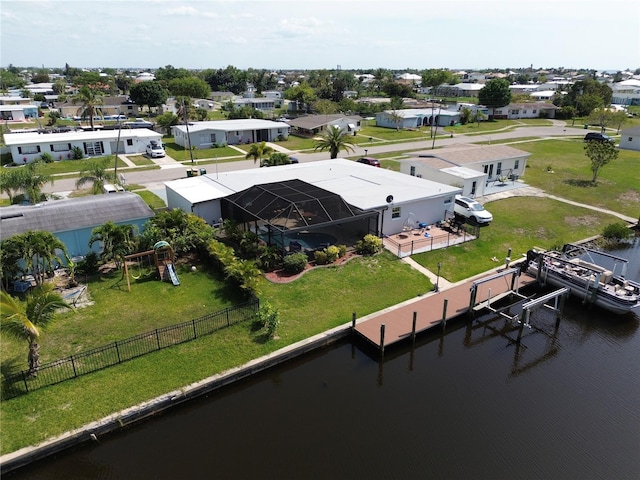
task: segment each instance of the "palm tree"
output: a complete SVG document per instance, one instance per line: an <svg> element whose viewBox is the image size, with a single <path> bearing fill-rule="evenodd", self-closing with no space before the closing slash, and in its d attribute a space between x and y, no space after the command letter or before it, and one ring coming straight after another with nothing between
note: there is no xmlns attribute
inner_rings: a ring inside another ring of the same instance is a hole
<svg viewBox="0 0 640 480"><path fill-rule="evenodd" d="M13 199L23 187L26 182L26 176L27 170L23 168L12 168L8 169L3 169L0 173L0 192L8 194L9 200L9 204L13 204Z"/></svg>
<svg viewBox="0 0 640 480"><path fill-rule="evenodd" d="M102 251L101 256L104 261L114 261L117 269L121 268L124 261L124 256L132 253L135 246L135 237L134 226L129 224L117 225L114 222L110 221L103 225L93 229L89 242L90 249L95 242L102 242Z"/></svg>
<svg viewBox="0 0 640 480"><path fill-rule="evenodd" d="M29 376L37 376L40 365L38 340L43 330L53 319L56 311L62 308L71 308L58 293L53 292L53 284L47 284L37 287L27 297L26 306L16 300L4 291L0 292L1 321L0 326L2 332L19 340L25 339L29 345L28 358Z"/></svg>
<svg viewBox="0 0 640 480"><path fill-rule="evenodd" d="M42 199L43 195L42 189L47 182L53 185L54 180L52 176L42 173L41 168L42 160L38 159L30 163L25 167L26 169L20 177L22 180L22 189L32 204L38 203Z"/></svg>
<svg viewBox="0 0 640 480"><path fill-rule="evenodd" d="M74 105L78 103L82 104L78 111L78 113L82 119L89 118L91 130L94 130L94 116L99 114L102 115L103 96L102 92L93 89L86 85L81 87L77 94L73 97L72 102Z"/></svg>
<svg viewBox="0 0 640 480"><path fill-rule="evenodd" d="M65 244L57 238L50 232L37 230L30 230L11 238L16 242L16 244L21 258L23 259L25 267L25 273L31 273L38 285L44 284L45 273L54 270L56 262L59 264L63 262L57 252L61 251L64 256L68 257Z"/></svg>
<svg viewBox="0 0 640 480"><path fill-rule="evenodd" d="M109 163L109 158L103 158L101 159L95 159L88 162L85 167L80 173L80 177L76 183L76 188L79 188L85 184L91 182L92 184L92 192L94 195L103 193L105 183L111 182L114 180L112 172L108 172L107 166Z"/></svg>
<svg viewBox="0 0 640 480"><path fill-rule="evenodd" d="M331 125L324 134L323 134L316 140L316 144L314 151L320 150L321 151L329 150L331 159L335 159L341 150L345 150L349 152L354 152L353 144L347 140L348 136L348 133L343 131L339 126Z"/></svg>
<svg viewBox="0 0 640 480"><path fill-rule="evenodd" d="M260 163L262 163L262 157L270 154L274 151L273 148L266 145L266 142L262 141L264 142L254 144L251 146L248 152L245 157L246 159L253 158L255 164L257 160L260 160Z"/></svg>

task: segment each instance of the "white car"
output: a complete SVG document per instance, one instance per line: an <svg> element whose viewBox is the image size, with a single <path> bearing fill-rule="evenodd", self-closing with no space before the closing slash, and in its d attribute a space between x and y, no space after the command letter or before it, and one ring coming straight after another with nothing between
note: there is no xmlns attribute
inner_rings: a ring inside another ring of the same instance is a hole
<svg viewBox="0 0 640 480"><path fill-rule="evenodd" d="M153 158L164 157L165 155L166 154L162 144L154 141L151 141L146 147L146 153L149 157Z"/></svg>
<svg viewBox="0 0 640 480"><path fill-rule="evenodd" d="M470 198L456 195L454 206L454 212L455 216L462 217L466 219L471 220L478 224L489 224L493 219L492 214L485 209L480 203Z"/></svg>

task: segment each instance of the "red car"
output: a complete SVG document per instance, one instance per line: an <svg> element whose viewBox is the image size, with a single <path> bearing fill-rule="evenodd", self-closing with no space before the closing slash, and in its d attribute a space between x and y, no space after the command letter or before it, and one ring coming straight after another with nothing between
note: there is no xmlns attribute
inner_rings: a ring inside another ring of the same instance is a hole
<svg viewBox="0 0 640 480"><path fill-rule="evenodd" d="M362 157L356 161L359 163L361 163L377 167L381 167L380 161L372 157Z"/></svg>

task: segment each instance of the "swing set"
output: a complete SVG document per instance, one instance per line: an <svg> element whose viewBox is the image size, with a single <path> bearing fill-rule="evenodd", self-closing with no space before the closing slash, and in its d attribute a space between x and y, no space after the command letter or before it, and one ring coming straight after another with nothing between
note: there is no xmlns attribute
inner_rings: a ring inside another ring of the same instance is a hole
<svg viewBox="0 0 640 480"><path fill-rule="evenodd" d="M170 245L165 241L161 241L154 244L154 249L125 256L124 271L127 281L128 292L131 291L130 275L134 280L149 276L154 270L158 279L164 280L168 273L174 270L173 264L174 258L174 252ZM176 276L176 281L169 275L175 286L179 284ZM129 263L135 263L130 269Z"/></svg>

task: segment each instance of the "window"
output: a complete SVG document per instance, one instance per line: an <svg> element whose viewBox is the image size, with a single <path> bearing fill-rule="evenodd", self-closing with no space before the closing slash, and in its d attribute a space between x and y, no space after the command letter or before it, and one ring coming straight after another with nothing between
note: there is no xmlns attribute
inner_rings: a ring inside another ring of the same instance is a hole
<svg viewBox="0 0 640 480"><path fill-rule="evenodd" d="M127 139L127 146L133 146L133 139Z"/></svg>
<svg viewBox="0 0 640 480"><path fill-rule="evenodd" d="M519 166L519 159L516 159L514 165L514 170L518 170Z"/></svg>
<svg viewBox="0 0 640 480"><path fill-rule="evenodd" d="M392 219L395 218L400 218L401 214L401 207L393 207L392 210L392 216L391 214Z"/></svg>
<svg viewBox="0 0 640 480"><path fill-rule="evenodd" d="M52 152L66 152L71 150L71 145L72 144L68 143L66 144L52 144L51 143L50 148Z"/></svg>
<svg viewBox="0 0 640 480"><path fill-rule="evenodd" d="M452 202L452 197L447 197L444 201L445 206L447 204L453 203Z"/></svg>
<svg viewBox="0 0 640 480"><path fill-rule="evenodd" d="M410 174L411 176L415 176L416 174L416 168L415 166L411 166L410 169Z"/></svg>
<svg viewBox="0 0 640 480"><path fill-rule="evenodd" d="M28 146L18 147L18 150L19 154L33 154L40 153L40 147L35 145L30 145L32 146Z"/></svg>
<svg viewBox="0 0 640 480"><path fill-rule="evenodd" d="M210 134L210 141L213 145L214 144L217 142L216 135L217 134L214 133Z"/></svg>
<svg viewBox="0 0 640 480"><path fill-rule="evenodd" d="M502 163L498 161L496 171L496 175L501 175L502 167Z"/></svg>

